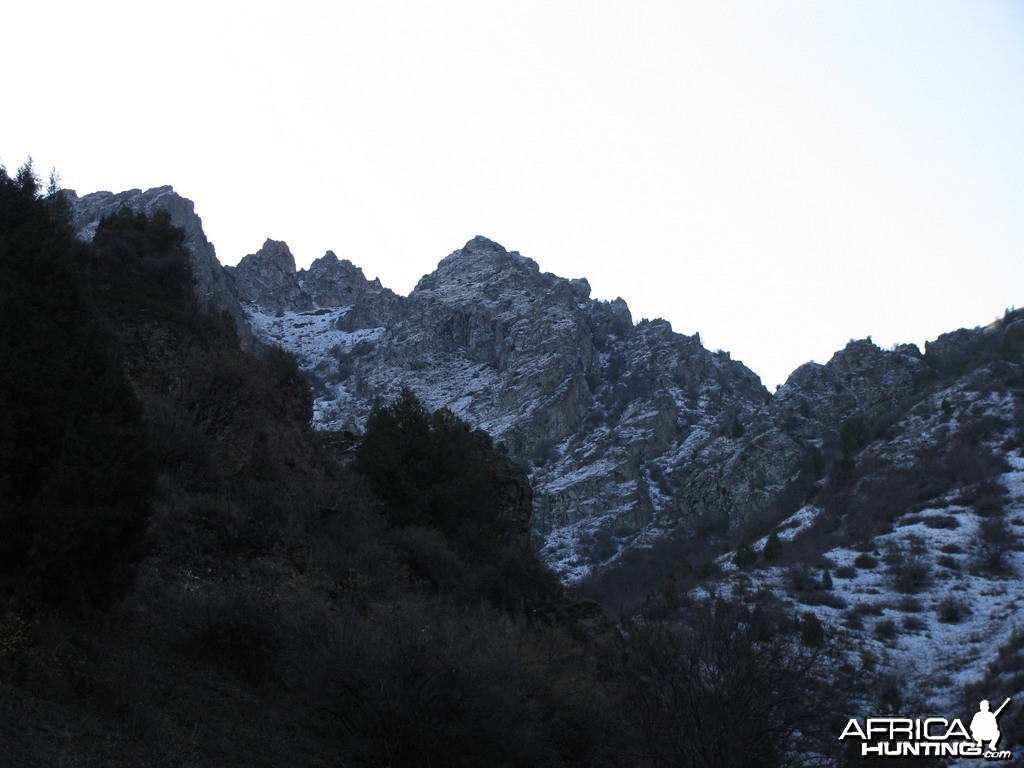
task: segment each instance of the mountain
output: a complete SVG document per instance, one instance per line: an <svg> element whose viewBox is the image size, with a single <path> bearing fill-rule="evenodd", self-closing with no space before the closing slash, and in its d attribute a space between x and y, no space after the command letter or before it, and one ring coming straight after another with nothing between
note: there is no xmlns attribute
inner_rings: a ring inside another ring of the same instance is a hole
<svg viewBox="0 0 1024 768"><path fill-rule="evenodd" d="M882 351L868 341L852 342L825 364L800 367L757 419L745 450L754 464L764 465L782 435L815 447L809 452L792 453L788 488L776 496L776 508L744 531L750 552L766 554L767 535L775 530L785 553L777 562L738 566L740 559L731 552L716 559L722 572L708 584L721 593L772 591L795 609L812 612L823 625L843 635L845 644L890 673L910 702L942 710L1005 691L1008 697L1022 690L1020 655L1024 642L1017 619L1024 597L1024 406L1024 315L1016 311L986 327L946 334L927 344L924 354L909 345Z"/></svg>
<svg viewBox="0 0 1024 768"><path fill-rule="evenodd" d="M43 195L28 163L13 180L0 168L0 616L0 765L30 768L59 765L302 766L633 766L641 744L625 708L628 679L648 689L627 664L625 639L596 606L569 595L537 558L527 533L532 496L523 471L485 435L448 414L431 414L408 395L378 411L353 454L310 428L311 393L291 354L259 345L259 356L244 351L229 316L200 307L191 273L196 257L166 212L114 211L78 240L64 199Z"/></svg>
<svg viewBox="0 0 1024 768"><path fill-rule="evenodd" d="M676 333L664 319L634 323L624 300L593 300L587 281L547 274L532 260L480 236L446 257L405 296L397 295L330 251L302 271L284 242L267 240L259 251L218 272L190 204L163 188L75 200L83 236L102 205L125 204L141 209L165 203L188 227L199 293L229 310L257 343L292 350L314 387L314 426L323 431L360 432L375 401L411 389L429 409L447 408L494 439L529 468L534 493L531 526L544 559L563 581L598 599L612 615L644 612L678 620L708 596L770 590L792 608L809 614L881 667L902 672L904 689L941 706L957 705L970 687L987 681L1009 696L1024 686L1014 662L1024 644L1011 619L1022 603L1024 499L1024 315L1012 311L985 328L957 330L925 345L881 349L869 339L853 340L825 364L803 364L773 395L742 363L703 348L699 337ZM783 554L766 562L763 548L774 532Z"/></svg>
<svg viewBox="0 0 1024 768"><path fill-rule="evenodd" d="M196 297L201 310L217 313L226 312L233 318L244 347L251 348L255 342L222 267L216 256L215 249L206 236L193 202L177 194L170 185L144 191L137 189L127 190L116 194L104 191L91 193L80 197L72 190L61 191L70 204L73 217L72 224L81 240L92 240L101 219L125 207L149 215L158 210L166 210L170 215L171 223L184 231L186 245L189 251Z"/></svg>
<svg viewBox="0 0 1024 768"><path fill-rule="evenodd" d="M592 300L586 279L569 280L544 272L532 260L479 236L441 261L405 298L366 280L359 269L329 253L300 272L285 244L270 241L228 271L257 338L293 350L316 382L315 424L324 429L360 429L375 398L391 396L410 387L430 409L446 408L492 435L515 457L531 465L535 499L533 529L544 541L544 556L567 581L582 578L601 557L580 556L585 543L607 538L615 551L654 526L723 513L724 505L681 493L743 433L768 396L756 375L727 355L704 350L698 337L678 334L662 319L633 324L626 302Z"/></svg>

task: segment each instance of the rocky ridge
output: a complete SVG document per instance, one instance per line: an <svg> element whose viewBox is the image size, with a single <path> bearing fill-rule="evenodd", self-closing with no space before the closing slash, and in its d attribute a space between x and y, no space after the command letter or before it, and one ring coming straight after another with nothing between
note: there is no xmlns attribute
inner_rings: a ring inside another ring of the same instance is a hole
<svg viewBox="0 0 1024 768"><path fill-rule="evenodd" d="M323 379L321 420L356 427L368 397L409 385L432 407L448 407L494 435L530 467L535 492L531 525L549 563L569 582L610 584L609 595L631 583L649 584L645 609L685 621L686 605L716 595L743 595L767 589L797 615L811 615L850 652L853 663L869 663L886 675L915 712L968 712L974 695L1018 695L1020 632L1012 619L1024 601L1019 575L1024 569L1024 316L1012 312L987 327L944 334L921 350L910 344L882 350L869 339L853 340L825 363L805 363L771 396L747 368L658 320L633 324L626 303L594 301L585 282L544 274L532 261L480 237L445 258L406 298L399 297L374 327L345 331L369 334L356 355L310 350L303 363ZM270 321L257 298L245 309L256 327L270 322L272 339L301 350L309 315L287 313ZM772 530L783 540L783 559L773 565L760 557ZM756 556L753 566L734 566L735 548L745 542Z"/></svg>
<svg viewBox="0 0 1024 768"><path fill-rule="evenodd" d="M852 651L888 670L899 689L925 711L951 711L973 707L982 696L1021 695L1020 656L1022 637L1017 619L1024 599L1024 425L1024 315L1010 312L987 327L944 334L920 352L907 346L886 352L863 342L852 343L824 367L799 369L773 402L800 431L820 434L818 443L833 459L784 517L772 526L792 554L776 562L737 567L731 552L717 559L723 574L712 583L718 594L770 590L799 611L811 612ZM837 437L809 416L831 405L830 421L841 426L861 419L866 429L856 441L829 446ZM763 534L749 542L752 552L762 552L768 538Z"/></svg>
<svg viewBox="0 0 1024 768"><path fill-rule="evenodd" d="M215 248L206 237L200 217L195 213L194 203L176 193L170 185L144 190L134 189L116 193L101 191L79 196L71 189L62 192L70 204L73 215L73 226L81 239L91 240L101 219L125 207L151 215L155 211L163 209L170 214L172 224L183 229L191 258L196 295L202 309L213 312L227 312L234 320L244 346L251 350L257 343L243 315L228 276L216 256Z"/></svg>
<svg viewBox="0 0 1024 768"><path fill-rule="evenodd" d="M544 539L546 556L568 580L584 575L594 563L579 556L582 541L609 534L619 543L629 542L657 521L683 519L702 513L702 506L671 490L673 482L681 488L699 454L720 436L729 441L744 429L769 395L753 373L724 354L704 350L698 337L678 334L662 319L633 324L626 302L593 300L585 279L568 280L542 271L534 261L479 236L441 261L435 271L421 279L408 297L397 297L345 262L335 262L330 254L299 273L278 245L269 244L240 263L233 273L245 311L260 339L298 351L303 367L318 381L316 419L323 428L359 430L375 397L389 397L408 386L432 409L446 407L504 444L513 456L530 465L535 492L533 530ZM340 264L329 274L323 264Z"/></svg>
<svg viewBox="0 0 1024 768"><path fill-rule="evenodd" d="M255 339L294 350L315 386L315 424L322 429L359 431L373 402L409 387L432 409L446 407L492 436L530 469L534 490L532 526L548 562L569 582L614 567L623 554L668 536L705 537L709 547L732 547L739 535L762 534L794 512L841 455L844 425L896 425L944 379L961 377L987 336L1014 335L1007 328L954 332L927 345L925 355L910 344L883 351L868 340L853 341L825 364L802 365L772 397L750 370L724 353L705 350L698 337L676 333L664 319L634 323L624 300L593 300L586 279L567 279L546 273L532 260L480 236L448 256L405 297L398 296L330 252L300 271L286 243L270 240L234 267L220 268L190 203L166 187L146 192L101 193L73 199L83 237L103 213L124 204L145 211L164 205L189 236L200 295L243 316ZM889 444L915 439L888 433Z"/></svg>
<svg viewBox="0 0 1024 768"><path fill-rule="evenodd" d="M234 267L220 267L191 202L166 188L70 197L81 237L90 237L100 217L123 205L149 212L164 206L187 234L199 298L206 308L232 313L248 345L278 344L296 353L315 390L314 424L324 430L359 432L374 401L410 387L430 409L446 407L492 436L529 470L532 500L517 475L501 485L510 509L530 510L529 525L547 561L563 580L602 600L606 611L616 604L685 620L686 605L711 595L746 594L766 589L805 618L809 613L859 661L887 672L914 712L957 712L980 696L1020 694L1021 635L1012 619L1024 601L1019 575L1024 569L1024 314L1014 311L987 327L950 332L927 344L924 353L911 344L882 350L869 340L853 340L824 364L805 363L772 395L745 366L656 320L634 324L626 302L593 300L588 283L544 273L534 261L480 236L448 256L404 298L330 252L300 271L286 243L270 240ZM772 531L782 540L782 560L769 563L761 554ZM629 591L647 596L642 605L615 596ZM752 562L735 565L742 544L752 553Z"/></svg>

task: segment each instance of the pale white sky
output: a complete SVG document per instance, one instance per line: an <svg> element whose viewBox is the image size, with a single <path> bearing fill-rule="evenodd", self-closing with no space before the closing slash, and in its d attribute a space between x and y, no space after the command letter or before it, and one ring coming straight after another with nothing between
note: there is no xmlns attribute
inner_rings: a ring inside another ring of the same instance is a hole
<svg viewBox="0 0 1024 768"><path fill-rule="evenodd" d="M0 129L0 160L11 172L31 153L43 176L56 165L65 186L83 192L169 185L193 200L222 262L232 264L270 237L287 240L302 267L330 248L402 294L473 235L483 234L536 260L544 271L589 279L595 298L625 297L636 319L661 316L748 364L771 388L809 358L823 362L850 339L871 334L878 344L925 340L957 327L987 323L1007 307L1024 304L1024 3L869 0L778 2L319 2L34 2L5 7L0 66L4 108Z"/></svg>

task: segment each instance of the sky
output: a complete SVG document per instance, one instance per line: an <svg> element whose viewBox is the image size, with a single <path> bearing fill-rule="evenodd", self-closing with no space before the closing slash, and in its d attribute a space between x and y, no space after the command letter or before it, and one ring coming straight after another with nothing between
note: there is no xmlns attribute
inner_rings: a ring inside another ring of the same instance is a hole
<svg viewBox="0 0 1024 768"><path fill-rule="evenodd" d="M625 298L635 319L660 317L750 366L771 389L807 360L825 361L851 339L871 336L879 346L923 342L955 328L979 326L1024 303L1024 4L1015 1L807 0L748 2L565 1L363 2L51 2L36 0L4 8L5 41L0 47L0 160L12 173L30 154L43 177L56 167L64 187L83 193L166 185L193 201L222 263L234 264L269 237L287 241L301 268L330 249L403 295L448 254L479 233L534 259L545 272L589 279L595 299Z"/></svg>

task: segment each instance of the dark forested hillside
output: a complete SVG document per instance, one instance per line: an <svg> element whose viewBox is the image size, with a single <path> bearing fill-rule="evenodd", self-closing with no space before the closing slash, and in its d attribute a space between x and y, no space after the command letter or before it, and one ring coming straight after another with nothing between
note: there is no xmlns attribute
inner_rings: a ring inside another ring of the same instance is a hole
<svg viewBox="0 0 1024 768"><path fill-rule="evenodd" d="M76 265L89 249L73 238L60 198L38 199L37 183L28 165L13 179L0 175L0 472L0 586L23 599L52 604L105 603L121 595L129 584L131 563L138 560L155 481L152 446L139 401L125 377L121 359L94 306L89 303Z"/></svg>
<svg viewBox="0 0 1024 768"><path fill-rule="evenodd" d="M361 438L310 429L311 393L291 354L269 347L258 358L241 351L233 317L204 313L196 303L183 235L164 215L115 210L98 222L92 244L74 240L60 194L43 195L30 168L0 177L0 766L631 766L790 765L839 761L834 736L854 694L868 701L877 693L870 675L852 668L831 637L762 594L716 602L685 628L648 619L616 629L595 604L572 600L539 561L527 536L532 495L524 474L489 438L446 411L431 413L409 392L374 407Z"/></svg>
<svg viewBox="0 0 1024 768"><path fill-rule="evenodd" d="M90 246L73 239L59 196L41 197L30 166L13 178L2 176L2 277L0 491L3 495L0 630L0 765L529 765L621 762L620 736L610 726L622 652L619 636L593 611L573 605L535 559L523 536L530 494L508 461L450 416L435 416L432 449L473 470L446 478L444 493L455 500L464 481L487 491L488 503L472 528L413 513L422 496L444 502L437 485L411 476L404 498L378 497L374 484L336 458L346 449L308 429L311 395L290 354L269 348L259 360L241 352L231 319L200 313L193 296L184 239L165 216L118 211L100 221Z"/></svg>

